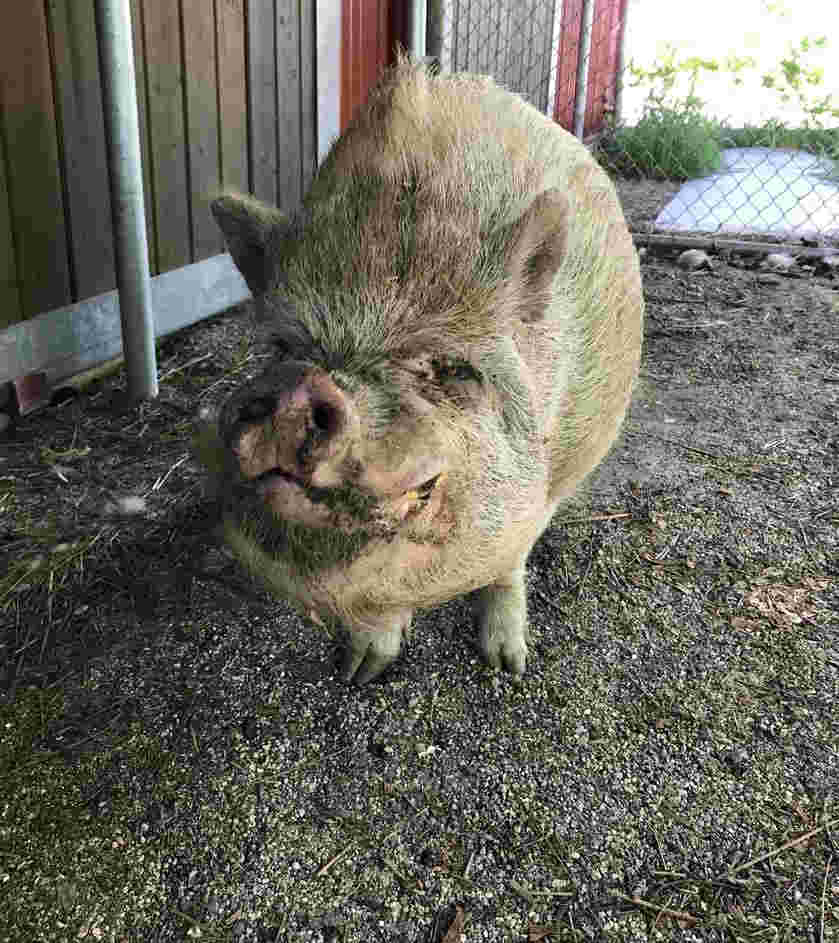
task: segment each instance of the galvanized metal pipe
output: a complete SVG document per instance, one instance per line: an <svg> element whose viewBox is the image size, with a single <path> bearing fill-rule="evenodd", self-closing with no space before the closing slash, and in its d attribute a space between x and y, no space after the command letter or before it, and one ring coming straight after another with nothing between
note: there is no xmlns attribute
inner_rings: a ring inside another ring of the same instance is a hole
<svg viewBox="0 0 839 943"><path fill-rule="evenodd" d="M426 0L426 44L425 55L435 63L438 69L445 69L443 62L444 24L447 12L444 5L448 4L449 0Z"/></svg>
<svg viewBox="0 0 839 943"><path fill-rule="evenodd" d="M615 74L614 117L615 122L619 124L622 119L624 88L624 74L626 66L626 58L628 2L623 0L619 10L619 33Z"/></svg>
<svg viewBox="0 0 839 943"><path fill-rule="evenodd" d="M96 0L96 15L107 145L121 326L129 395L133 400L154 398L158 392L154 323L151 299L151 284L147 244L136 86L132 42L130 0Z"/></svg>
<svg viewBox="0 0 839 943"><path fill-rule="evenodd" d="M409 18L408 32L409 50L412 58L416 60L423 60L426 54L427 8L427 0L411 0L408 6Z"/></svg>
<svg viewBox="0 0 839 943"><path fill-rule="evenodd" d="M578 51L576 78L573 133L578 139L583 140L588 86L588 75L591 52L592 31L595 0L583 0L581 12L581 27Z"/></svg>

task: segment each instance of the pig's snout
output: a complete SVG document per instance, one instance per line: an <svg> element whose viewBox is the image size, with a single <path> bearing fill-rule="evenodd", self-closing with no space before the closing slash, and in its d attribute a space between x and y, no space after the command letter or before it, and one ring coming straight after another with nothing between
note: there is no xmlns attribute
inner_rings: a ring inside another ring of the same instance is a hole
<svg viewBox="0 0 839 943"><path fill-rule="evenodd" d="M237 458L244 477L251 480L270 473L285 475L316 486L327 486L337 483L335 467L346 451L353 425L354 412L348 397L325 372L304 364L286 364L279 370L273 371L233 398L225 409L222 421L229 447Z"/></svg>
<svg viewBox="0 0 839 943"><path fill-rule="evenodd" d="M239 404L235 421L237 425L261 422L284 410L297 413L305 428L310 428L324 440L339 435L347 426L346 409L343 403L338 400L330 398L322 398L317 391L297 390L290 395L278 393L258 395Z"/></svg>

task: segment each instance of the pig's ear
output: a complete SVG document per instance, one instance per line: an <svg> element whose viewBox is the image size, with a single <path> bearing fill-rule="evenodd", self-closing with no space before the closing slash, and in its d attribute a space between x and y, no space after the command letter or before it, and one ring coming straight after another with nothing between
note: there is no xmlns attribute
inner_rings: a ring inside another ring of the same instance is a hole
<svg viewBox="0 0 839 943"><path fill-rule="evenodd" d="M521 320L528 322L538 321L543 317L549 302L554 278L565 255L568 227L568 201L560 191L553 189L541 193L513 225L512 244L507 263L508 284L513 291L513 304Z"/></svg>
<svg viewBox="0 0 839 943"><path fill-rule="evenodd" d="M277 209L269 206L252 197L229 193L220 196L212 201L211 210L224 236L229 250L254 297L263 294L275 284L277 264L279 255L277 243L282 240L288 226L287 218Z"/></svg>

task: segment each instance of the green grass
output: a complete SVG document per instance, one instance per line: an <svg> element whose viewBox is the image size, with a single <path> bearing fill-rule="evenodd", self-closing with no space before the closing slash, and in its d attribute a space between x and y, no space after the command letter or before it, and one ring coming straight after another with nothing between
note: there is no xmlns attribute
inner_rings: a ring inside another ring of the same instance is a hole
<svg viewBox="0 0 839 943"><path fill-rule="evenodd" d="M693 109L654 108L647 111L636 125L631 127L617 127L598 141L598 158L607 169L621 176L660 179L684 180L711 173L720 167L720 130L718 125Z"/></svg>
<svg viewBox="0 0 839 943"><path fill-rule="evenodd" d="M127 825L138 813L130 800L117 795L108 813L98 817L93 810L99 769L110 753L94 750L73 764L45 745L51 729L63 722L64 702L63 694L30 687L19 693L13 702L0 705L0 792L4 797L0 813L0 895L8 895L0 913L0 942L9 943L16 941L73 941L79 939L111 939L122 927L129 911L132 916L153 905L160 890L156 850L142 846ZM133 752L160 766L160 758L153 755L156 748L137 733L130 743Z"/></svg>
<svg viewBox="0 0 839 943"><path fill-rule="evenodd" d="M816 156L839 162L839 128L829 129L807 128L791 128L778 121L768 121L763 126L738 128L723 128L720 143L721 147L756 147L789 148L805 151ZM839 165L834 168L832 178L839 178Z"/></svg>
<svg viewBox="0 0 839 943"><path fill-rule="evenodd" d="M831 178L839 179L839 129L791 128L774 119L762 125L732 128L706 117L694 108L655 107L647 110L635 126L615 126L597 141L596 157L608 171L621 177L678 180L685 180L706 175L719 169L721 149L733 147L755 147L790 148L807 152L836 162Z"/></svg>

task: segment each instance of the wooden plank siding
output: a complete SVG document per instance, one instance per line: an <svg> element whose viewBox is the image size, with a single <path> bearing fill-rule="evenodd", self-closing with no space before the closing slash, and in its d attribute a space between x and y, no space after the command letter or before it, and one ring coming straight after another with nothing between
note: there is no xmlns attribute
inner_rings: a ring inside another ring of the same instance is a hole
<svg viewBox="0 0 839 943"><path fill-rule="evenodd" d="M404 43L404 38L400 35L403 19L395 19L399 11L387 0L344 0L342 10L342 44L341 128L345 128L350 121L356 109L366 100L369 90L377 81L383 69L394 62L396 45L393 38L396 34Z"/></svg>
<svg viewBox="0 0 839 943"><path fill-rule="evenodd" d="M273 2L262 0L247 0L248 60L249 164L250 191L261 200L276 204L278 199L277 186L277 144L276 39L275 10Z"/></svg>
<svg viewBox="0 0 839 943"><path fill-rule="evenodd" d="M249 190L248 144L247 74L246 70L247 50L247 38L244 0L217 0L216 32L219 134L221 185L244 192Z"/></svg>
<svg viewBox="0 0 839 943"><path fill-rule="evenodd" d="M181 21L177 4L152 0L143 0L143 52L146 69L146 89L152 182L151 202L145 208L153 214L158 269L169 270L188 264L192 258L186 130L184 108L184 72L182 58Z"/></svg>
<svg viewBox="0 0 839 943"><path fill-rule="evenodd" d="M302 197L302 153L300 104L301 90L299 53L300 47L300 23L297 13L299 0L276 0L276 14L277 128L277 150L279 157L277 169L277 205L286 211L298 205Z"/></svg>
<svg viewBox="0 0 839 943"><path fill-rule="evenodd" d="M5 165L5 143L0 136L0 329L23 319L14 247L12 239L12 218Z"/></svg>
<svg viewBox="0 0 839 943"><path fill-rule="evenodd" d="M94 5L72 0L50 0L47 7L51 47L53 52L59 135L63 154L63 182L66 199L65 211L73 278L73 297L88 297L106 292L114 286L115 270L111 205Z"/></svg>
<svg viewBox="0 0 839 943"><path fill-rule="evenodd" d="M315 45L315 0L130 0L150 263L153 276L223 252L223 242L209 212L209 200L223 186L251 193L294 212L315 173L317 148ZM105 130L94 3L77 0L29 0L11 5L0 38L0 280L0 327L107 292L116 287Z"/></svg>
<svg viewBox="0 0 839 943"><path fill-rule="evenodd" d="M183 73L185 101L180 103L177 111L185 110L184 132L188 154L185 162L182 155L174 153L172 158L188 172L189 190L184 187L183 196L189 200L180 210L187 212L191 244L188 258L178 264L215 254L224 250L224 242L209 210L209 201L220 186L219 123L219 102L217 90L216 21L212 3L202 0L181 0L183 39ZM173 134L169 140L178 139ZM182 183L176 179L175 186Z"/></svg>
<svg viewBox="0 0 839 943"><path fill-rule="evenodd" d="M0 36L0 105L2 116L8 202L22 317L30 317L42 311L65 304L71 297L71 282L62 180L59 171L59 147L46 17L43 3L15 3L7 10Z"/></svg>
<svg viewBox="0 0 839 943"><path fill-rule="evenodd" d="M576 71L579 55L583 0L564 0L563 7L557 68L556 99L554 107L554 119L566 130L573 131L574 117L574 106L577 89Z"/></svg>
<svg viewBox="0 0 839 943"><path fill-rule="evenodd" d="M154 223L154 215L150 210L152 203L152 180L146 87L146 76L143 32L142 0L130 0L130 6L132 22L132 34L135 68L135 79L137 92L138 118L144 191L144 202L146 214L146 230L150 270L157 274L160 270L157 257Z"/></svg>
<svg viewBox="0 0 839 943"><path fill-rule="evenodd" d="M316 44L316 0L299 0L300 30L300 46L299 59L300 63L301 167L301 192L305 195L314 177L318 161L318 142L317 137L318 117L317 113Z"/></svg>
<svg viewBox="0 0 839 943"><path fill-rule="evenodd" d="M592 134L600 129L606 116L610 113L614 106L617 77L615 71L622 18L621 0L596 0L592 33L591 55L588 77L588 87L584 128L584 135Z"/></svg>

